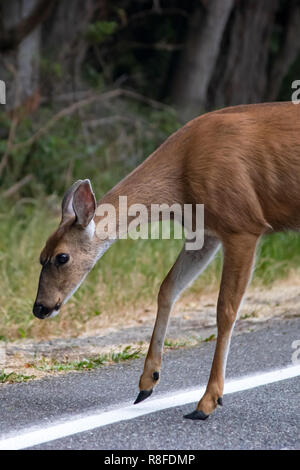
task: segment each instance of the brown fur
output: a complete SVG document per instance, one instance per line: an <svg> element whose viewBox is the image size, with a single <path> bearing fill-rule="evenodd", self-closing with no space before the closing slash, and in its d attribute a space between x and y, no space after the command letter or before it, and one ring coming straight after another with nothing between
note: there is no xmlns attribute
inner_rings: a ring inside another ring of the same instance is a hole
<svg viewBox="0 0 300 470"><path fill-rule="evenodd" d="M201 272L204 262L216 249L216 240L220 240L223 246L224 258L223 272L217 309L218 338L210 377L207 389L197 408L205 416L212 412L223 392L225 367L230 338L240 303L250 278L257 242L263 233L288 229L299 230L300 224L300 107L291 103L271 103L233 107L213 112L194 119L175 133L136 169L102 198L98 204L111 203L118 209L118 197L125 194L128 198L128 204L141 203L149 207L153 203L205 204L205 227L209 234L207 243L203 249L207 256L196 255L192 258L188 253L183 251L161 286L158 301L158 313L154 330L140 383L141 390L150 390L158 383L155 372L160 372L163 342L169 315L177 294L182 291L197 273L197 261ZM51 259L61 248L74 252L73 264L61 274L60 284L75 285L84 269L88 271L101 243L96 237L89 244L74 225L62 225L48 241L42 258ZM47 289L57 284L57 272L53 269L47 279L47 288L42 287L45 302ZM101 218L95 215L94 220L96 224ZM85 268L78 268L80 264L85 264ZM60 288L60 293L68 291ZM68 275L73 281L67 281Z"/></svg>

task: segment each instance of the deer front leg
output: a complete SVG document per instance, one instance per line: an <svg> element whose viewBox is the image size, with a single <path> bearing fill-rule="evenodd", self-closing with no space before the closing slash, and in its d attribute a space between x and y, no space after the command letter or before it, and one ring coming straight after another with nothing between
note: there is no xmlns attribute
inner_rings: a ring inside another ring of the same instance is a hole
<svg viewBox="0 0 300 470"><path fill-rule="evenodd" d="M206 236L203 248L200 250L190 251L183 248L175 263L167 276L161 286L158 297L158 310L155 324L148 352L145 361L144 370L139 383L140 392L135 402L138 403L150 396L153 390L154 386L158 384L160 377L160 372L164 342L170 312L174 303L181 293L205 268L213 258L220 245L219 239L211 236Z"/></svg>
<svg viewBox="0 0 300 470"><path fill-rule="evenodd" d="M155 324L150 344L146 358L144 368L144 370L139 382L139 387L140 391L138 396L134 403L136 404L148 398L152 393L154 386L158 384L160 377L160 373L163 349L164 342L169 316L172 306L172 300L171 295L167 293L167 281L164 282L166 283L162 285L158 297L158 310Z"/></svg>
<svg viewBox="0 0 300 470"><path fill-rule="evenodd" d="M251 234L234 234L223 241L224 255L224 260L222 277L217 309L217 322L218 334L212 367L207 387L205 392L198 404L196 410L184 417L195 420L204 420L211 414L218 404L222 406L222 398L224 385L226 364L230 343L232 333L241 301L248 284L250 278L258 237Z"/></svg>

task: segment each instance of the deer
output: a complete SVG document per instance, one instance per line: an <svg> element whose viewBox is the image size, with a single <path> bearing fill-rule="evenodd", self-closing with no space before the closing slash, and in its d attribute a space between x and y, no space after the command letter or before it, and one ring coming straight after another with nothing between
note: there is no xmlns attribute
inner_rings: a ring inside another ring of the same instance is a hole
<svg viewBox="0 0 300 470"><path fill-rule="evenodd" d="M149 397L160 380L164 341L171 310L180 295L208 265L222 246L223 254L222 274L216 309L217 336L211 370L206 389L195 410L183 417L193 420L206 420L218 406L222 406L227 358L232 334L241 304L252 274L258 244L263 235L288 230L300 230L300 107L290 102L277 102L234 106L221 109L203 114L190 121L175 132L155 151L97 202L90 181L86 179L77 181L66 192L62 201L62 215L58 228L48 239L40 255L41 270L37 295L33 309L34 315L40 319L50 318L58 314L60 309L77 289L92 268L115 240L97 238L96 228L102 216L96 213L100 204L112 204L118 212L118 197L126 194L129 204L141 203L150 208L151 204L204 204L204 243L200 250L187 250L185 243L175 263L161 284L158 294L156 319L142 374L139 381L139 393L134 403L138 403Z"/></svg>

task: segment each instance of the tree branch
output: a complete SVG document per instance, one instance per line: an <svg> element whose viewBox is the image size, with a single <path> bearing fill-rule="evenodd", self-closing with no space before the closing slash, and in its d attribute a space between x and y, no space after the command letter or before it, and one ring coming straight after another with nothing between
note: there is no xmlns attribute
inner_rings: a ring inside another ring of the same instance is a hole
<svg viewBox="0 0 300 470"><path fill-rule="evenodd" d="M6 52L16 48L28 34L30 34L39 24L45 20L50 13L53 7L57 0L40 0L34 8L29 16L20 21L20 23L6 31L1 31L0 38L0 52Z"/></svg>
<svg viewBox="0 0 300 470"><path fill-rule="evenodd" d="M1 194L1 198L2 197L6 198L11 196L16 193L19 189L30 181L32 180L33 176L32 174L28 174L19 181L12 186Z"/></svg>
<svg viewBox="0 0 300 470"><path fill-rule="evenodd" d="M171 111L169 112L174 112L173 108L169 106L130 90L129 90L119 88L99 95L93 95L74 103L67 107L63 109L56 114L43 126L28 139L25 141L16 144L12 146L10 146L10 150L15 150L26 147L32 145L36 141L50 129L58 121L62 118L72 114L83 107L93 103L97 101L103 101L122 96L134 99L144 103L156 109L163 109Z"/></svg>
<svg viewBox="0 0 300 470"><path fill-rule="evenodd" d="M9 134L6 149L0 163L0 177L2 173L7 164L9 154L13 146L13 143L18 123L18 117L15 115L12 120L9 132Z"/></svg>

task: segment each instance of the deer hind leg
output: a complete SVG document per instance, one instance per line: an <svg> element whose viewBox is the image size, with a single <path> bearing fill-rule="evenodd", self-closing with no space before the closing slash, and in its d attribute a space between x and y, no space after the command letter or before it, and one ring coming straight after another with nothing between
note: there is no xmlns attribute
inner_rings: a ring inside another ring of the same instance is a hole
<svg viewBox="0 0 300 470"><path fill-rule="evenodd" d="M217 307L217 320L218 334L214 356L210 376L206 390L195 411L185 416L186 418L203 420L207 418L218 405L222 405L222 398L224 385L226 364L232 331L235 323L239 307L250 278L258 237L251 234L234 234L223 241L224 255L224 260L222 277L220 290Z"/></svg>
<svg viewBox="0 0 300 470"><path fill-rule="evenodd" d="M201 250L186 250L184 246L175 263L161 285L158 297L158 308L156 320L148 352L145 362L144 370L139 383L140 392L135 402L136 404L150 396L154 387L159 381L164 342L169 316L171 310L174 303L184 289L202 272L212 259L220 246L220 242L217 238L210 236L206 236L204 244Z"/></svg>

